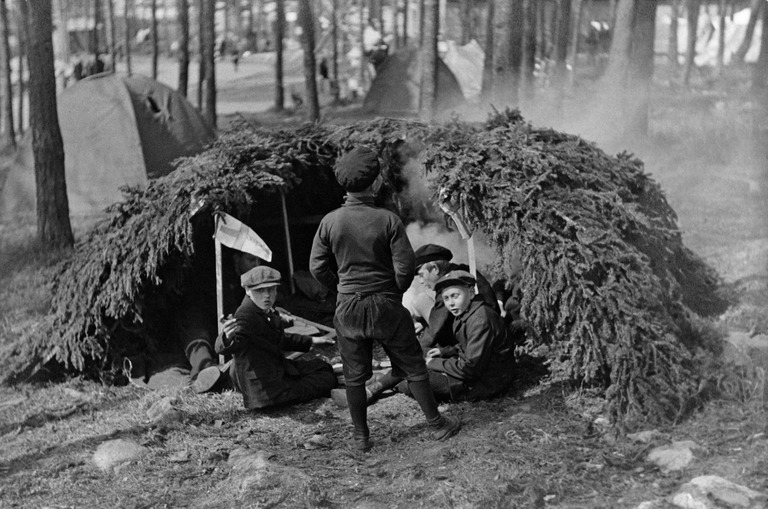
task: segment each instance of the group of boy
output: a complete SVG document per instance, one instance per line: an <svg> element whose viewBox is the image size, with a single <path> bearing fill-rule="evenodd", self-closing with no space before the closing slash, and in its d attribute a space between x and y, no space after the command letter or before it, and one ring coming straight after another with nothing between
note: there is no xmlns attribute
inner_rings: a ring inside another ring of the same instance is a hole
<svg viewBox="0 0 768 509"><path fill-rule="evenodd" d="M450 263L451 251L436 245L425 245L414 253L401 220L396 214L373 203L382 181L377 153L365 147L356 147L339 158L335 166L336 179L347 190L344 205L324 216L314 237L309 264L313 277L324 286L336 289L337 299L334 317L335 339L341 356L345 387L336 389L337 379L330 365L321 360L288 360L283 351L308 351L315 345L334 343L333 334L317 337L287 333L282 317L274 308L281 277L277 270L263 265L250 269L240 277L246 294L232 319L228 320L216 341L216 353L233 356L232 383L242 394L245 407L251 409L302 402L330 395L339 404L348 407L354 430L352 445L365 452L372 448L366 408L386 390L395 390L413 397L418 403L437 441L454 436L462 426L458 418L440 413L437 402L487 399L503 392L510 386L514 362L514 347L491 286L481 274L475 277L462 267ZM436 295L426 330L418 341L411 313L402 305L402 297L416 276ZM374 342L379 343L391 361L392 370L374 375L372 367Z"/></svg>

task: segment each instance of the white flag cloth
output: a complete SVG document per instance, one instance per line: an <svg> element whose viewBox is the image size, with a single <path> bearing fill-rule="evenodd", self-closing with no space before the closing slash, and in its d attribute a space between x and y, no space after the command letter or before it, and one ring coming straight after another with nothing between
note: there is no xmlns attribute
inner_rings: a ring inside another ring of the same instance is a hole
<svg viewBox="0 0 768 509"><path fill-rule="evenodd" d="M264 260L270 263L272 256L272 252L265 242L251 229L246 225L228 214L222 213L217 222L217 228L214 237L222 244L230 248L251 254Z"/></svg>

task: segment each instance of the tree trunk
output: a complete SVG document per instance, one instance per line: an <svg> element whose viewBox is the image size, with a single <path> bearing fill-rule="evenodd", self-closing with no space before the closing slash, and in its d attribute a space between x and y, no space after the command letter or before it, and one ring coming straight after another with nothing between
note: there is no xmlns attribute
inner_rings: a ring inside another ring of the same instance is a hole
<svg viewBox="0 0 768 509"><path fill-rule="evenodd" d="M13 113L13 93L11 77L11 57L9 43L9 33L8 12L6 4L6 0L0 0L0 150L16 147L14 122Z"/></svg>
<svg viewBox="0 0 768 509"><path fill-rule="evenodd" d="M101 10L101 0L93 0L93 7L94 11L93 15L94 19L94 27L91 33L91 52L94 57L94 61L99 58L100 50L99 27L101 24L102 13Z"/></svg>
<svg viewBox="0 0 768 509"><path fill-rule="evenodd" d="M637 0L633 25L630 73L628 82L632 85L625 91L628 104L626 119L627 123L626 134L635 137L646 137L648 133L648 119L652 78L654 69L654 47L657 0Z"/></svg>
<svg viewBox="0 0 768 509"><path fill-rule="evenodd" d="M565 92L568 82L569 72L567 62L568 53L569 33L571 22L571 0L559 0L559 7L557 17L555 44L554 72L553 76L555 97L554 102L555 111L562 115Z"/></svg>
<svg viewBox="0 0 768 509"><path fill-rule="evenodd" d="M179 35L179 52L178 56L179 68L177 91L186 98L188 91L190 56L189 41L190 41L189 6L188 0L177 0Z"/></svg>
<svg viewBox="0 0 768 509"><path fill-rule="evenodd" d="M131 31L130 14L131 0L124 0L124 22L125 26L124 41L124 53L126 65L126 72L128 76L132 75L131 45Z"/></svg>
<svg viewBox="0 0 768 509"><path fill-rule="evenodd" d="M360 57L360 64L359 87L363 87L366 76L366 69L367 63L365 53L366 55L364 40L364 33L366 25L365 18L365 0L359 0L359 40L361 56Z"/></svg>
<svg viewBox="0 0 768 509"><path fill-rule="evenodd" d="M275 75L275 102L274 109L277 111L283 111L285 104L284 96L283 51L283 44L285 24L285 9L284 0L276 0L276 14L277 16L275 30L275 46L276 52Z"/></svg>
<svg viewBox="0 0 768 509"><path fill-rule="evenodd" d="M418 32L419 36L419 41L418 43L420 47L424 44L425 16L426 16L426 3L425 5L426 0L419 0L419 28Z"/></svg>
<svg viewBox="0 0 768 509"><path fill-rule="evenodd" d="M424 0L424 22L423 43L420 51L421 67L419 108L421 117L425 119L431 119L435 117L437 104L437 74L438 58L437 47L439 27L439 7L438 0Z"/></svg>
<svg viewBox="0 0 768 509"><path fill-rule="evenodd" d="M575 71L577 65L577 61L579 46L579 42L581 31L581 24L583 9L583 4L582 0L573 0L572 6L572 22L570 28L570 44L568 52L568 61L570 62L572 70Z"/></svg>
<svg viewBox="0 0 768 509"><path fill-rule="evenodd" d="M623 114L624 102L632 44L632 34L635 5L635 0L620 0L616 9L616 20L613 30L613 37L605 70L598 87L598 101L595 114L604 124L604 129L608 132L621 132L624 122Z"/></svg>
<svg viewBox="0 0 768 509"><path fill-rule="evenodd" d="M204 48L206 44L206 35L204 11L205 11L205 2L208 0L197 0L197 5L198 45L198 57L197 98L197 102L198 110L202 112L204 107L203 100L205 73L206 61Z"/></svg>
<svg viewBox="0 0 768 509"><path fill-rule="evenodd" d="M151 66L152 78L156 80L158 75L158 62L159 52L157 10L157 0L151 0L151 40L152 44L151 61Z"/></svg>
<svg viewBox="0 0 768 509"><path fill-rule="evenodd" d="M486 20L486 35L482 82L481 89L481 97L486 101L492 101L493 82L494 70L493 72L494 38L494 2L490 0L487 4L488 14Z"/></svg>
<svg viewBox="0 0 768 509"><path fill-rule="evenodd" d="M670 27L668 43L668 58L670 63L675 67L679 66L678 57L678 25L680 0L670 0Z"/></svg>
<svg viewBox="0 0 768 509"><path fill-rule="evenodd" d="M762 111L764 115L768 114L768 8L763 7L762 12L762 26L760 52L753 73L752 86L752 90L757 93L761 100L762 106ZM763 123L766 119L766 116L763 116ZM765 140L761 140L761 143L765 144Z"/></svg>
<svg viewBox="0 0 768 509"><path fill-rule="evenodd" d="M475 0L461 0L461 40L461 45L465 45L473 38L472 29L472 5Z"/></svg>
<svg viewBox="0 0 768 509"><path fill-rule="evenodd" d="M332 90L334 103L340 103L339 71L339 40L338 33L339 17L338 6L339 0L332 0L331 26L332 34Z"/></svg>
<svg viewBox="0 0 768 509"><path fill-rule="evenodd" d="M688 0L687 25L687 36L686 57L683 81L684 85L689 85L692 70L695 65L697 35L698 27L698 23L701 0Z"/></svg>
<svg viewBox="0 0 768 509"><path fill-rule="evenodd" d="M202 114L209 124L215 128L217 125L216 102L215 63L215 56L214 52L215 40L215 10L216 0L203 0L204 7L203 16L204 20L205 34L203 51L205 66L203 85L204 89Z"/></svg>
<svg viewBox="0 0 768 509"><path fill-rule="evenodd" d="M522 93L524 101L528 102L532 101L535 95L535 73L537 36L536 32L537 26L537 17L538 9L536 0L524 0L523 50L522 51L523 57L521 75L521 81Z"/></svg>
<svg viewBox="0 0 768 509"><path fill-rule="evenodd" d="M18 2L17 19L19 42L19 49L17 61L18 63L18 86L17 117L18 135L24 134L24 101L26 90L24 75L25 65L28 49L29 18L27 4L25 1Z"/></svg>
<svg viewBox="0 0 768 509"><path fill-rule="evenodd" d="M107 49L109 56L109 67L106 69L114 73L116 70L117 57L116 44L115 23L114 0L106 0L107 4L106 32L107 38Z"/></svg>
<svg viewBox="0 0 768 509"><path fill-rule="evenodd" d="M403 19L403 28L402 45L406 47L408 46L409 38L409 0L404 0Z"/></svg>
<svg viewBox="0 0 768 509"><path fill-rule="evenodd" d="M750 7L750 15L743 40L734 55L733 60L738 63L743 63L746 55L751 45L757 20L759 17L765 1L763 0L752 0Z"/></svg>
<svg viewBox="0 0 768 509"><path fill-rule="evenodd" d="M727 0L720 0L718 6L718 45L716 65L716 71L718 76L722 76L724 68L725 44L726 16Z"/></svg>
<svg viewBox="0 0 768 509"><path fill-rule="evenodd" d="M517 105L522 57L522 0L495 0L493 10L494 14L493 19L493 48L492 67L493 71L492 86L492 97L496 108L513 107Z"/></svg>
<svg viewBox="0 0 768 509"><path fill-rule="evenodd" d="M65 64L69 66L70 60L70 45L68 28L69 26L67 4L67 0L55 0L52 9L58 9L59 25L68 29L60 29L55 32L58 36L58 41L60 49L60 57ZM20 4L24 2L19 2Z"/></svg>
<svg viewBox="0 0 768 509"><path fill-rule="evenodd" d="M302 29L301 39L304 56L303 54L305 86L305 92L307 100L308 112L308 119L313 122L319 121L320 117L320 112L317 87L316 72L315 46L314 23L314 17L310 0L300 0L298 7L298 20Z"/></svg>
<svg viewBox="0 0 768 509"><path fill-rule="evenodd" d="M65 176L63 143L60 131L56 103L56 89L53 56L51 4L50 0L29 0L29 58L30 120L36 184L37 214L37 225L38 239L44 247L53 248L72 246L74 242L70 220Z"/></svg>

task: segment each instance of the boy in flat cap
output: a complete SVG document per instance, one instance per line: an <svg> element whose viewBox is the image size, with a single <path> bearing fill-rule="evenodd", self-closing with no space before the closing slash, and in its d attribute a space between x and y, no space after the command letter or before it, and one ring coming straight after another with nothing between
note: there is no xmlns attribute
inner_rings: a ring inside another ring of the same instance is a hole
<svg viewBox="0 0 768 509"><path fill-rule="evenodd" d="M479 297L475 295L476 279L464 270L450 271L434 284L437 295L453 318L452 331L456 339L456 345L431 348L427 353L427 364L431 386L438 401L456 402L489 399L502 393L511 385L514 366L514 345L507 333L507 328L501 316ZM410 396L410 389L389 371L367 385L369 401L373 401L385 390L393 388Z"/></svg>
<svg viewBox="0 0 768 509"><path fill-rule="evenodd" d="M405 380L433 429L433 438L440 440L453 436L460 428L460 421L453 417L441 415L429 384L429 377L409 312L402 306L402 295L408 288L414 276L414 254L401 221L393 212L374 206L374 198L381 184L378 157L372 150L359 146L339 158L335 167L336 178L347 192L345 204L324 217L314 238L310 259L310 271L317 280L328 288L337 287L338 295L334 320L346 383L345 394L354 428L355 446L366 452L370 447L365 382L372 377L372 352L374 339L380 343L391 360L395 374Z"/></svg>
<svg viewBox="0 0 768 509"><path fill-rule="evenodd" d="M445 247L433 244L427 244L416 249L415 256L416 274L423 285L431 291L435 290L436 282L450 271L459 270L469 271L469 266L450 263L453 256L452 252ZM425 351L437 345L447 346L455 344L455 340L452 330L453 317L446 308L439 295L435 295L434 304L430 312L428 320L428 326L424 331L419 340ZM482 274L477 273L477 285L480 296L487 305L498 313L500 309L493 289L488 281Z"/></svg>
<svg viewBox="0 0 768 509"><path fill-rule="evenodd" d="M245 290L246 295L234 315L235 323L229 322L216 341L216 352L221 355L233 355L232 377L234 385L243 395L244 407L252 409L303 402L322 397L327 397L338 382L331 365L319 359L305 360L290 360L285 358L283 351L309 351L314 344L334 344L333 339L327 336L319 337L285 333L283 320L274 308L281 276L277 270L267 266L258 266L241 275L241 284Z"/></svg>

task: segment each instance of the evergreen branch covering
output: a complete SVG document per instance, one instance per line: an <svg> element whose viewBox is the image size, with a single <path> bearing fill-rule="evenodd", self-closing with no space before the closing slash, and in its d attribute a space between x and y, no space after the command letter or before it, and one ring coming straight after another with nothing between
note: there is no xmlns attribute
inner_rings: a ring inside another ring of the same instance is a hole
<svg viewBox="0 0 768 509"><path fill-rule="evenodd" d="M55 359L75 370L111 369L132 341L152 342L155 321L146 299L161 299L179 291L181 274L195 255L190 237L190 203L202 201L213 211L242 214L269 193L296 188L304 171L318 172L330 181L335 157L357 144L366 144L380 152L391 205L410 221L415 208L404 199L412 185L406 167L418 158L433 190L445 189L460 203L462 215L476 229L484 232L498 255L493 275L514 277L512 260L518 252L524 261L519 276L523 284L522 314L532 329L525 350L547 358L554 377L605 390L612 420L619 424L637 420L662 421L675 418L693 400L702 377L700 352L714 348L693 333L694 313L705 315L724 311L717 274L683 244L674 214L659 186L644 172L642 162L626 153L612 157L576 136L530 127L515 112L505 111L479 126L455 121L438 126L410 120L382 119L343 126L309 125L293 130L238 128L224 135L200 156L178 160L175 173L151 182L145 190L125 189L125 200L111 207L108 217L79 242L69 259L62 260L53 290L51 314L34 336L25 338L26 354Z"/></svg>

